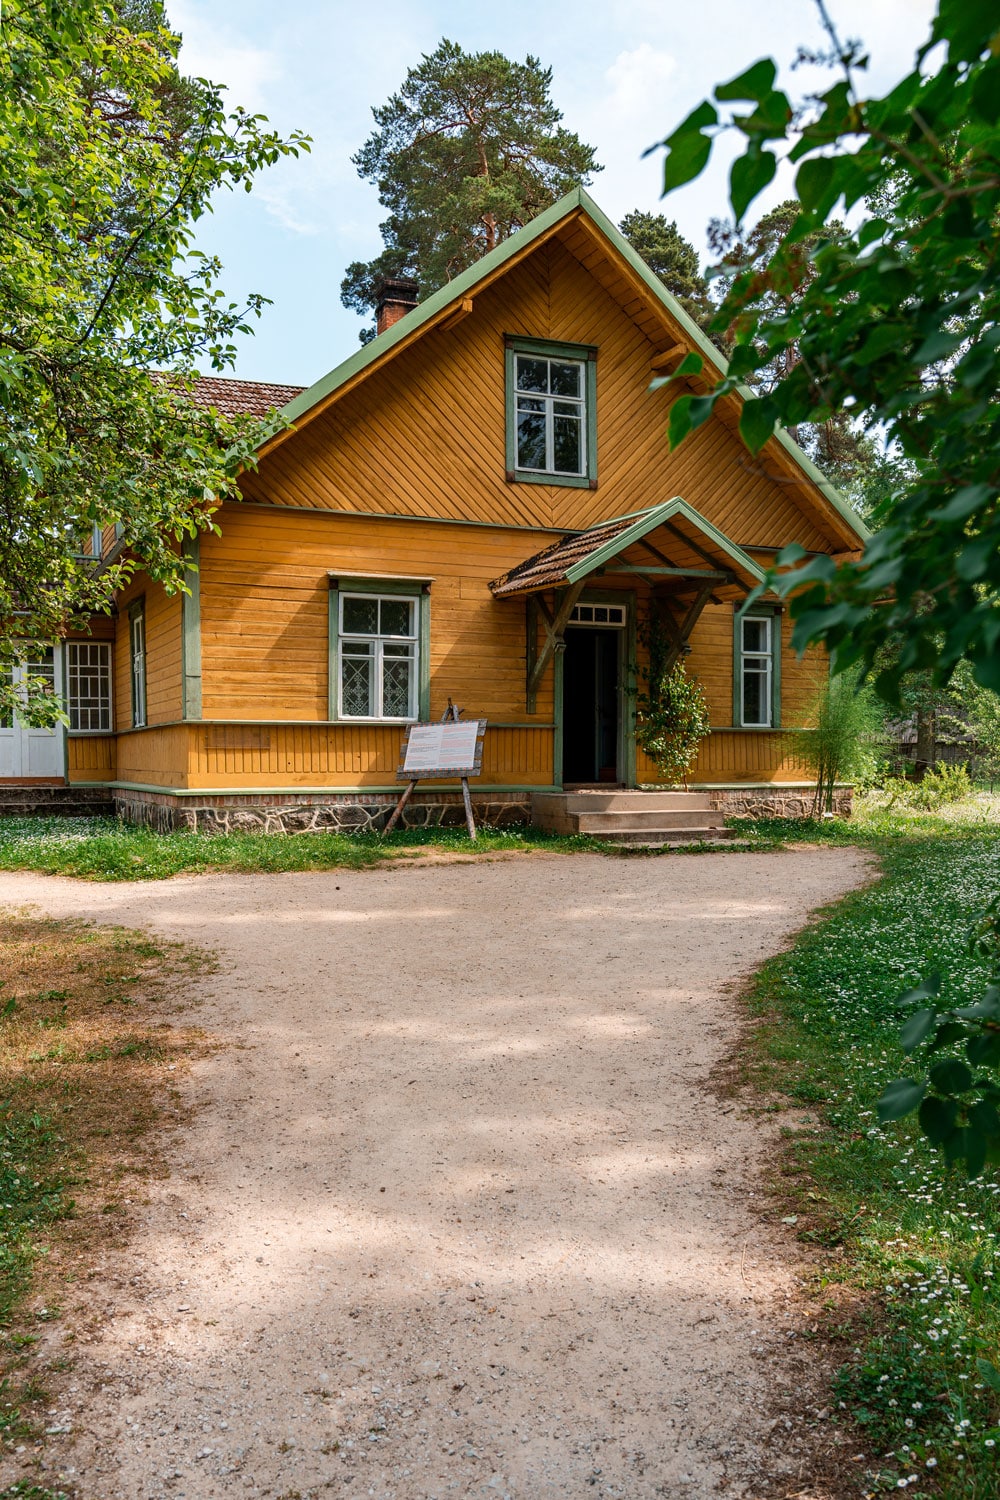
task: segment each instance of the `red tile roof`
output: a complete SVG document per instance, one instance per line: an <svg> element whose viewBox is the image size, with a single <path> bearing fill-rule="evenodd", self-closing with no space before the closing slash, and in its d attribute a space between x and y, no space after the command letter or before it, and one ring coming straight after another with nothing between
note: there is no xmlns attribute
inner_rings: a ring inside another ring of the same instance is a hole
<svg viewBox="0 0 1000 1500"><path fill-rule="evenodd" d="M199 376L193 383L192 394L196 403L203 406L212 406L228 416L248 415L263 417L273 410L282 408L306 388L299 386L212 376Z"/></svg>

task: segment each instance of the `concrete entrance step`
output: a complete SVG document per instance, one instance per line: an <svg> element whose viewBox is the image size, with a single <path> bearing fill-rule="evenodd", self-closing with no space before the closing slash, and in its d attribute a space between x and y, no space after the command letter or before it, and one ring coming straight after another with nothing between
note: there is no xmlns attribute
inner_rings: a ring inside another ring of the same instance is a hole
<svg viewBox="0 0 1000 1500"><path fill-rule="evenodd" d="M670 832L696 828L723 829L725 825L724 816L705 808L673 808L644 810L628 808L594 812L582 811L576 814L579 833L612 834L643 830Z"/></svg>
<svg viewBox="0 0 1000 1500"><path fill-rule="evenodd" d="M732 835L725 827L723 814L712 809L710 795L706 793L611 791L570 791L563 793L539 793L532 796L532 820L535 825L552 832L565 835L581 834L606 840L610 843L659 847L668 844L726 839Z"/></svg>
<svg viewBox="0 0 1000 1500"><path fill-rule="evenodd" d="M684 829L654 832L638 830L599 835L605 843L612 847L647 848L651 849L711 842L724 842L736 836L736 829L713 827L692 827Z"/></svg>
<svg viewBox="0 0 1000 1500"><path fill-rule="evenodd" d="M679 791L569 791L559 794L537 794L539 800L544 797L556 798L568 811L591 812L637 810L712 809L709 794Z"/></svg>

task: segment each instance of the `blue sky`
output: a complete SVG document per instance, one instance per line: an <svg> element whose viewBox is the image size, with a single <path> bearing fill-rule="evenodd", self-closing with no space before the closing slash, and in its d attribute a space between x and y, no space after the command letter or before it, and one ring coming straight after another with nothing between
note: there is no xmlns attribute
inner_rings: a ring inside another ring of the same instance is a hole
<svg viewBox="0 0 1000 1500"><path fill-rule="evenodd" d="M814 0L600 0L490 0L380 0L379 5L312 0L277 6L273 0L167 0L171 24L183 34L182 68L228 86L228 100L266 114L279 130L302 129L313 137L312 153L263 172L252 193L221 194L200 232L201 248L220 255L227 269L222 284L234 299L256 290L271 298L253 337L242 340L236 371L242 378L309 384L356 349L360 319L340 306L339 285L347 263L378 254L381 211L374 187L360 181L350 159L373 127L370 110L397 89L409 68L446 36L469 51L496 49L521 60L529 51L553 70L552 94L568 126L594 147L604 168L590 186L594 198L616 222L631 208L666 212L703 254L707 221L725 210L725 152L701 180L661 202L658 157L642 158L643 150L670 130L716 84L767 53L783 67L785 86L799 94L818 81L813 70L787 71L800 47L822 44ZM927 32L933 0L829 0L842 36L861 37L871 53L870 86L875 92L902 75ZM764 206L783 197L789 183L780 176Z"/></svg>

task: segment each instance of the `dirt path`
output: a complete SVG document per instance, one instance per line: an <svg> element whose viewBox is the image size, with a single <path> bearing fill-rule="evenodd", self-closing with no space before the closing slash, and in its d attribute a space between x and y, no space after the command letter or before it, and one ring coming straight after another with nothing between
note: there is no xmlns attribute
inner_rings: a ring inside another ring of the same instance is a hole
<svg viewBox="0 0 1000 1500"><path fill-rule="evenodd" d="M145 928L217 950L221 972L200 982L199 1022L242 1043L199 1066L189 1086L199 1108L168 1182L155 1186L128 1263L113 1255L86 1295L105 1319L90 1345L77 1344L69 1399L52 1420L74 1434L50 1437L49 1468L76 1479L85 1500L266 1496L491 1497L495 1498L753 1495L760 1464L774 1466L765 1435L775 1381L795 1381L782 1308L795 1280L778 1232L754 1213L764 1129L705 1086L710 1070L738 1038L739 1018L726 989L781 946L812 909L861 882L867 866L856 852L826 849L627 861L599 856L270 877L202 877L128 886L0 875L0 902Z"/></svg>

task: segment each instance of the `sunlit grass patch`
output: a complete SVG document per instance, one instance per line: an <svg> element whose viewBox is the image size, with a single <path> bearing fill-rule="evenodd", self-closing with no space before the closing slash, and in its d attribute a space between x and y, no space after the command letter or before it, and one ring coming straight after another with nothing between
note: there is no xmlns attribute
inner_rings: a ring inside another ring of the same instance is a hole
<svg viewBox="0 0 1000 1500"><path fill-rule="evenodd" d="M157 832L111 819L0 818L0 869L27 870L101 880L161 879L188 872L278 873L339 868L368 869L389 861L429 855L484 857L537 850L560 853L594 850L606 847L588 836L562 837L529 828L480 828L476 842L471 844L465 828L399 830L384 838L375 833L310 832L294 834Z"/></svg>
<svg viewBox="0 0 1000 1500"><path fill-rule="evenodd" d="M863 840L880 854L883 875L875 885L850 895L759 973L750 1004L762 1023L756 1033L751 1074L761 1087L809 1104L819 1128L795 1132L784 1147L801 1239L834 1257L821 1265L821 1280L842 1282L861 1298L863 1313L853 1332L858 1352L843 1368L837 1386L838 1409L858 1425L868 1461L870 1494L905 1488L911 1495L946 1495L951 1500L985 1500L1000 1493L1000 1396L987 1372L1000 1364L1000 1260L1000 1173L970 1183L958 1174L945 1175L939 1158L910 1125L879 1127L874 1103L886 1082L906 1069L898 1043L897 997L923 974L941 968L957 1001L977 997L986 973L968 951L967 932L991 893L1000 889L1000 829L953 822L932 836L867 833Z"/></svg>
<svg viewBox="0 0 1000 1500"><path fill-rule="evenodd" d="M63 1309L72 1303L74 1324L87 1321L75 1284L86 1280L96 1246L107 1243L109 1215L113 1215L115 1245L125 1242L145 1178L165 1172L163 1126L183 1119L177 1081L191 1058L210 1045L194 1027L171 1027L160 1021L156 1009L168 982L184 983L210 960L187 949L152 942L138 933L0 911L0 1442L37 1442L49 1396L36 1350L40 1325L64 1318Z"/></svg>

